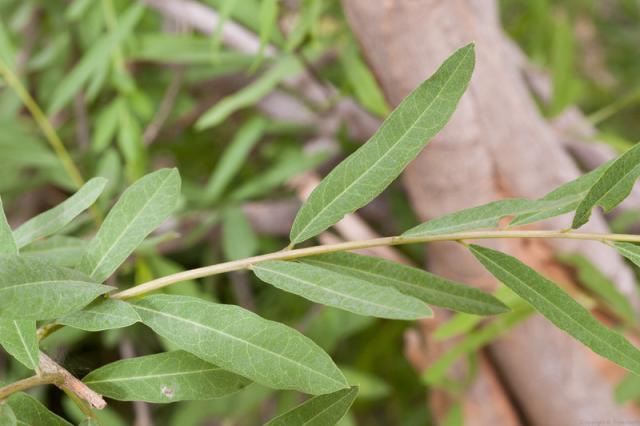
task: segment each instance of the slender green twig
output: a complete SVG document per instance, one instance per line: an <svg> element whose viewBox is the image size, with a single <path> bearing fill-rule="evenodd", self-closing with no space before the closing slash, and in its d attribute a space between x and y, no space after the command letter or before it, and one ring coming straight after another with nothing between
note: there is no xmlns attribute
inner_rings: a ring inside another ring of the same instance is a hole
<svg viewBox="0 0 640 426"><path fill-rule="evenodd" d="M14 90L25 106L29 111L57 156L76 187L80 188L85 182L83 177L53 126L38 104L21 83L19 79L7 65L0 59L0 74L9 86ZM94 218L97 225L100 225L103 217L101 212L96 206L92 206L90 210Z"/></svg>
<svg viewBox="0 0 640 426"><path fill-rule="evenodd" d="M86 401L81 398L72 390L65 386L61 387L65 393L71 400L80 410L85 416L92 419L96 418L95 414L92 410L90 405Z"/></svg>
<svg viewBox="0 0 640 426"><path fill-rule="evenodd" d="M79 188L84 184L84 180L82 176L55 130L46 116L38 104L24 87L18 78L1 59L0 62L0 73L7 83L16 93L31 114L47 140L60 160L63 166L75 184Z"/></svg>
<svg viewBox="0 0 640 426"><path fill-rule="evenodd" d="M478 231L454 233L416 237L393 236L359 241L354 241L295 249L291 249L224 263L202 267L170 275L153 280L114 294L109 297L120 299L128 299L140 296L173 284L185 281L243 269L250 269L253 264L271 260L289 260L322 254L383 246L387 246L444 241L460 241L482 239L522 238L573 239L598 241L604 243L613 241L640 242L640 235L569 232L565 230L524 230L520 231L491 230L487 231Z"/></svg>
<svg viewBox="0 0 640 426"><path fill-rule="evenodd" d="M4 400L14 393L30 389L34 387L46 384L58 383L62 383L62 377L57 375L47 374L43 374L41 375L36 375L23 379L0 388L0 400Z"/></svg>

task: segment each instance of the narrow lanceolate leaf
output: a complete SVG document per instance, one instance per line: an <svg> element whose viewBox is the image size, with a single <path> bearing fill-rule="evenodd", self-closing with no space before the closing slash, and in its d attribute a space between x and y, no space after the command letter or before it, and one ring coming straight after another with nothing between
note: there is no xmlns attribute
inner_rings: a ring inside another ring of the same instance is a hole
<svg viewBox="0 0 640 426"><path fill-rule="evenodd" d="M385 189L417 155L435 134L446 124L456 107L469 82L475 62L474 45L470 44L460 49L445 61L435 74L413 91L389 116L370 140L336 167L314 190L297 215L290 234L291 243L300 243L320 233L340 220L345 214L350 213L367 204Z"/></svg>
<svg viewBox="0 0 640 426"><path fill-rule="evenodd" d="M258 239L243 211L239 208L231 208L226 210L223 217L222 240L222 247L226 260L237 260L246 258L255 255L258 249Z"/></svg>
<svg viewBox="0 0 640 426"><path fill-rule="evenodd" d="M20 392L12 395L7 401L17 419L17 425L22 426L72 426L70 423L48 410L46 407L34 398L24 393Z"/></svg>
<svg viewBox="0 0 640 426"><path fill-rule="evenodd" d="M518 308L507 314L498 317L488 325L479 330L470 332L438 358L437 360L431 362L429 366L422 375L422 379L426 384L435 385L440 384L452 365L461 357L465 355L474 353L530 316L534 311L528 306L522 308Z"/></svg>
<svg viewBox="0 0 640 426"><path fill-rule="evenodd" d="M118 27L113 31L103 36L91 45L91 49L87 52L73 69L64 78L57 86L51 97L52 101L48 111L50 115L54 114L68 103L93 75L99 74L109 62L112 53L119 45L131 33L142 16L144 11L144 6L140 4L132 4L123 14L118 21Z"/></svg>
<svg viewBox="0 0 640 426"><path fill-rule="evenodd" d="M620 254L632 262L637 266L640 267L640 246L635 244L622 242L619 242L614 244L615 247Z"/></svg>
<svg viewBox="0 0 640 426"><path fill-rule="evenodd" d="M361 279L377 286L390 287L404 294L421 300L426 303L458 311L479 315L492 315L506 312L510 309L496 298L491 295L474 288L455 282L446 279L419 269L399 264L388 260L344 252L319 255L302 259L302 262L321 267L343 275Z"/></svg>
<svg viewBox="0 0 640 426"><path fill-rule="evenodd" d="M17 426L17 420L15 414L9 405L10 404L0 404L0 426Z"/></svg>
<svg viewBox="0 0 640 426"><path fill-rule="evenodd" d="M572 224L572 228L578 228L587 222L591 214L592 209L596 206L600 206L607 212L614 208L628 196L640 174L640 145L636 145L614 161L611 164L590 189L578 206Z"/></svg>
<svg viewBox="0 0 640 426"><path fill-rule="evenodd" d="M14 255L18 253L18 249L16 244L10 227L7 221L4 211L2 201L0 198L0 255Z"/></svg>
<svg viewBox="0 0 640 426"><path fill-rule="evenodd" d="M78 268L96 281L103 282L117 269L144 239L148 235L168 217L176 207L180 191L180 177L176 169L162 169L143 177L126 190L108 214L97 234L90 243L84 256Z"/></svg>
<svg viewBox="0 0 640 426"><path fill-rule="evenodd" d="M204 192L204 198L207 203L212 203L218 200L229 184L235 175L244 163L251 150L261 138L264 132L266 123L264 119L260 118L255 118L243 125L238 131L218 162L215 169L206 186Z"/></svg>
<svg viewBox="0 0 640 426"><path fill-rule="evenodd" d="M510 222L509 226L516 226L528 224L554 217L573 211L584 198L590 189L609 167L610 163L606 163L584 175L557 188L540 199L537 204L534 212L518 214L516 218Z"/></svg>
<svg viewBox="0 0 640 426"><path fill-rule="evenodd" d="M0 344L5 350L28 368L35 370L39 364L39 352L36 334L36 324L35 320L20 320L8 318L0 318ZM18 253L18 249L4 213L1 198L0 201L0 255L6 255L12 257L16 257Z"/></svg>
<svg viewBox="0 0 640 426"><path fill-rule="evenodd" d="M518 260L503 253L479 246L470 245L471 251L490 273L529 303L543 315L557 326L602 356L635 373L640 375L640 351L621 335L607 328L597 320L585 309L562 290L556 284L542 276Z"/></svg>
<svg viewBox="0 0 640 426"><path fill-rule="evenodd" d="M45 239L36 241L21 249L20 254L25 257L35 257L49 261L59 266L69 267L73 267L78 264L84 253L87 241L79 238L62 235L54 235Z"/></svg>
<svg viewBox="0 0 640 426"><path fill-rule="evenodd" d="M357 397L358 391L358 387L354 386L350 388L340 390L331 394L316 396L306 401L300 405L266 423L265 426L334 426L345 415Z"/></svg>
<svg viewBox="0 0 640 426"><path fill-rule="evenodd" d="M204 400L220 397L235 392L250 383L247 379L224 370L219 367L202 360L187 352L181 351L175 351L159 354L127 359L115 362L102 367L92 372L83 379L84 383L97 392L107 397L124 401L144 401L154 403L167 403L185 400Z"/></svg>
<svg viewBox="0 0 640 426"><path fill-rule="evenodd" d="M252 269L258 278L280 289L298 295L314 302L343 309L358 314L383 318L412 320L432 316L432 311L421 301L412 297L405 295L390 287L373 285L363 279L343 274L310 264L284 261L269 261L255 264Z"/></svg>
<svg viewBox="0 0 640 426"><path fill-rule="evenodd" d="M226 119L232 114L237 111L255 104L270 92L283 80L287 77L298 73L302 68L300 62L294 56L286 56L277 61L274 66L267 71L253 82L237 92L224 98L203 114L198 120L195 125L196 129L201 130L218 125Z"/></svg>
<svg viewBox="0 0 640 426"><path fill-rule="evenodd" d="M83 274L73 270L56 266L46 261L35 258L24 258L20 256L12 255L10 256L0 256L0 317L11 319L25 319L38 320L53 319L82 308L100 295L110 291L112 287L96 284Z"/></svg>
<svg viewBox="0 0 640 426"><path fill-rule="evenodd" d="M129 326L141 320L136 311L129 303L115 299L103 299L92 303L80 310L67 315L55 321L60 324L69 326L86 331L98 331L121 328Z"/></svg>
<svg viewBox="0 0 640 426"><path fill-rule="evenodd" d="M226 370L239 374L261 384L277 389L292 389L312 394L323 394L333 392L348 386L345 378L329 356L317 345L297 331L282 324L266 320L237 306L216 304L186 296L154 295L145 298L134 305L144 323L161 336L183 349Z"/></svg>
<svg viewBox="0 0 640 426"><path fill-rule="evenodd" d="M23 247L38 239L51 235L61 229L73 220L77 216L92 205L101 194L106 184L107 180L103 178L93 178L84 185L73 195L57 206L32 218L17 228L14 232L14 236L18 247Z"/></svg>
<svg viewBox="0 0 640 426"><path fill-rule="evenodd" d="M17 320L4 318L0 318L0 345L11 355L23 364L28 368L34 370L39 367L39 354L38 343L36 335L36 320Z"/></svg>
<svg viewBox="0 0 640 426"><path fill-rule="evenodd" d="M403 233L403 236L414 237L452 233L489 228L494 228L498 226L500 219L506 216L514 216L523 213L529 213L537 210L536 206L537 202L523 199L507 199L493 202L483 205L463 210L437 218L421 224Z"/></svg>
<svg viewBox="0 0 640 426"><path fill-rule="evenodd" d="M577 253L575 254L563 254L558 257L560 261L575 268L580 283L587 288L615 313L627 321L628 325L636 323L636 315L628 297L621 293L609 279L594 265L585 257Z"/></svg>

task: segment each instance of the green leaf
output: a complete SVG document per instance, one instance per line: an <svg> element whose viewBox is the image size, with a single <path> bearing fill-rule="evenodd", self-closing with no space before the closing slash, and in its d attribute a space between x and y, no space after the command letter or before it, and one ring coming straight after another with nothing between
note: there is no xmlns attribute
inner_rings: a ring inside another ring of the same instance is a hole
<svg viewBox="0 0 640 426"><path fill-rule="evenodd" d="M36 334L36 320L20 320L0 318L0 345L11 355L31 370L36 370L39 366L39 353L38 342Z"/></svg>
<svg viewBox="0 0 640 426"><path fill-rule="evenodd" d="M79 266L79 270L83 271L96 281L103 282L117 269L144 239L150 233L166 219L176 207L180 192L180 177L177 169L162 169L145 176L137 181L125 191L109 213L94 239L89 243L87 250Z"/></svg>
<svg viewBox="0 0 640 426"><path fill-rule="evenodd" d="M449 349L435 361L431 363L422 376L423 383L434 385L440 384L448 371L455 362L463 355L474 353L479 349L496 339L499 336L503 334L528 317L533 311L527 307L523 309L516 309L506 314L499 317L488 325L477 331L469 334Z"/></svg>
<svg viewBox="0 0 640 426"><path fill-rule="evenodd" d="M237 0L226 0L221 6L218 14L218 18L215 29L213 31L211 39L212 39L212 53L215 55L219 50L222 34L223 29L226 22L232 14L234 9L239 1Z"/></svg>
<svg viewBox="0 0 640 426"><path fill-rule="evenodd" d="M247 385L249 380L224 370L184 351L169 352L117 361L93 371L83 379L84 383L97 392L107 397L123 401L143 401L155 403L166 403L187 400L203 400L220 397L237 391Z"/></svg>
<svg viewBox="0 0 640 426"><path fill-rule="evenodd" d="M56 235L42 240L38 240L21 249L21 255L24 257L34 257L49 261L59 266L68 267L75 267L78 263L84 254L86 245L86 241L79 238L60 235Z"/></svg>
<svg viewBox="0 0 640 426"><path fill-rule="evenodd" d="M192 34L181 34L153 32L140 35L132 40L133 47L128 55L128 59L152 62L192 65L210 65L207 69L207 76L212 77L225 73L246 71L253 59L253 55L248 55L243 53L226 51L219 51L212 55L211 39Z"/></svg>
<svg viewBox="0 0 640 426"><path fill-rule="evenodd" d="M319 255L300 259L304 263L319 266L343 275L361 279L377 286L390 287L404 294L421 300L426 303L451 309L457 311L481 315L492 315L506 312L510 309L496 298L475 288L464 285L429 273L423 270L399 264L388 260L344 252Z"/></svg>
<svg viewBox="0 0 640 426"><path fill-rule="evenodd" d="M230 198L235 201L242 201L262 195L267 193L274 188L279 186L296 176L317 166L325 161L327 157L326 152L319 152L307 155L299 151L286 151L279 157L277 162L262 174L240 186L236 190L230 194Z"/></svg>
<svg viewBox="0 0 640 426"><path fill-rule="evenodd" d="M351 40L342 51L341 64L349 83L353 88L356 99L369 111L379 116L385 116L389 113L390 109L375 78L367 66L361 58L358 50L357 43L353 40Z"/></svg>
<svg viewBox="0 0 640 426"><path fill-rule="evenodd" d="M470 250L490 273L530 304L543 315L558 327L602 356L635 373L640 375L640 351L621 335L607 328L555 284L513 257L481 246L471 245Z"/></svg>
<svg viewBox="0 0 640 426"><path fill-rule="evenodd" d="M0 255L18 255L18 248L14 239L12 231L7 221L4 211L3 204L0 197Z"/></svg>
<svg viewBox="0 0 640 426"><path fill-rule="evenodd" d="M630 401L635 401L640 399L640 377L634 374L627 374L616 386L614 392L614 398L617 404L625 404Z"/></svg>
<svg viewBox="0 0 640 426"><path fill-rule="evenodd" d="M126 39L131 33L142 16L144 11L144 6L140 4L134 4L128 8L118 20L118 26L115 30L104 35L94 43L77 64L63 79L57 86L51 97L52 101L48 109L49 115L53 115L66 105L91 77L107 66L111 58L111 53L117 49L122 41Z"/></svg>
<svg viewBox="0 0 640 426"><path fill-rule="evenodd" d="M369 373L354 369L350 367L340 366L349 384L353 386L357 386L359 389L358 397L362 400L373 400L382 398L388 396L390 391L389 385L379 378Z"/></svg>
<svg viewBox="0 0 640 426"><path fill-rule="evenodd" d="M247 86L233 94L224 98L203 114L198 120L195 125L196 129L201 130L215 126L222 122L235 112L243 108L251 106L255 104L275 88L285 78L298 73L302 70L302 66L296 58L292 56L286 56L277 61L270 69Z"/></svg>
<svg viewBox="0 0 640 426"><path fill-rule="evenodd" d="M640 144L637 144L615 160L610 165L590 189L578 206L571 227L575 229L580 227L588 221L592 210L596 206L601 206L606 213L614 208L628 196L640 174Z"/></svg>
<svg viewBox="0 0 640 426"><path fill-rule="evenodd" d="M632 262L637 266L640 267L640 246L631 243L621 242L615 242L614 246L620 254Z"/></svg>
<svg viewBox="0 0 640 426"><path fill-rule="evenodd" d="M292 52L301 46L315 24L319 20L322 10L323 2L316 0L304 0L301 4L301 13L295 26L287 37L285 46L284 48L286 52Z"/></svg>
<svg viewBox="0 0 640 426"><path fill-rule="evenodd" d="M0 426L17 426L17 420L15 415L9 404L4 403L0 405Z"/></svg>
<svg viewBox="0 0 640 426"><path fill-rule="evenodd" d="M336 167L315 189L296 216L291 232L290 237L292 243L300 243L320 233L340 220L345 214L350 213L367 204L383 191L419 153L434 135L440 131L453 113L470 80L475 61L474 46L469 44L456 52L444 62L434 75L424 82L407 97L389 116L370 140Z"/></svg>
<svg viewBox="0 0 640 426"><path fill-rule="evenodd" d="M257 69L263 60L265 50L268 45L272 35L278 27L279 4L280 0L265 0L260 3L259 24L259 30L260 44L258 54L250 69L254 70Z"/></svg>
<svg viewBox="0 0 640 426"><path fill-rule="evenodd" d="M7 401L8 404L14 412L20 426L73 426L65 420L49 411L47 408L34 398L24 393L20 392L12 395Z"/></svg>
<svg viewBox="0 0 640 426"><path fill-rule="evenodd" d="M310 264L278 260L257 263L251 268L258 278L282 290L298 295L314 302L343 309L355 313L374 317L409 320L433 316L432 311L421 301L409 296L404 295L393 288L373 285L364 280Z"/></svg>
<svg viewBox="0 0 640 426"><path fill-rule="evenodd" d="M238 130L233 139L222 155L204 190L204 198L206 203L210 204L216 202L245 162L250 151L263 136L265 128L265 120L260 118L254 118L249 121Z"/></svg>
<svg viewBox="0 0 640 426"><path fill-rule="evenodd" d="M85 184L73 195L66 200L55 207L36 216L19 226L14 232L14 237L19 248L23 247L38 239L51 235L61 229L69 223L76 217L92 205L100 195L106 184L106 179L98 177L92 179Z"/></svg>
<svg viewBox="0 0 640 426"><path fill-rule="evenodd" d="M225 211L223 219L222 242L223 249L226 259L231 260L237 260L247 258L253 256L257 252L258 246L258 240L248 220L240 208L233 208Z"/></svg>
<svg viewBox="0 0 640 426"><path fill-rule="evenodd" d="M266 320L237 306L216 304L185 296L153 295L145 298L134 305L144 323L160 335L183 349L207 361L259 383L277 389L292 389L313 394L329 393L347 387L346 380L329 356L313 342L295 330L279 323Z"/></svg>
<svg viewBox="0 0 640 426"><path fill-rule="evenodd" d="M461 232L486 228L496 228L503 217L529 213L538 211L541 203L523 199L509 199L497 201L471 208L458 211L423 223L405 232L401 235L408 237L418 237L430 235L436 235Z"/></svg>
<svg viewBox="0 0 640 426"><path fill-rule="evenodd" d="M117 138L118 146L125 160L127 176L130 180L137 179L143 175L146 169L147 158L146 151L142 138L142 130L139 122L130 107L127 100L123 99L119 104L118 113L118 129Z"/></svg>
<svg viewBox="0 0 640 426"><path fill-rule="evenodd" d="M136 311L129 303L115 299L105 299L96 301L80 310L67 315L55 321L60 324L69 326L86 331L99 331L126 327L140 321L140 318Z"/></svg>
<svg viewBox="0 0 640 426"><path fill-rule="evenodd" d="M310 318L305 328L305 334L309 337L326 351L331 353L341 341L364 330L375 322L375 318L353 314L349 312L329 307L326 307L318 313Z"/></svg>
<svg viewBox="0 0 640 426"><path fill-rule="evenodd" d="M0 256L0 317L12 319L27 319L38 320L53 319L82 308L100 295L114 288L93 283L90 278L79 272L53 265L49 262L35 258L28 258L12 255Z"/></svg>
<svg viewBox="0 0 640 426"><path fill-rule="evenodd" d="M636 321L636 315L632 306L627 297L620 292L611 281L606 278L588 259L579 254L564 254L557 257L560 261L575 268L577 272L580 283L590 290L597 296L616 313L629 324L634 324Z"/></svg>
<svg viewBox="0 0 640 426"><path fill-rule="evenodd" d="M102 108L98 114L96 119L91 141L91 148L93 152L100 153L109 147L118 129L120 107L120 103L118 97L106 106Z"/></svg>
<svg viewBox="0 0 640 426"><path fill-rule="evenodd" d="M606 163L584 175L557 188L540 199L537 205L537 211L530 213L520 213L509 225L510 227L528 224L564 214L573 211L584 198L590 189L594 184L604 173L610 165L610 163Z"/></svg>
<svg viewBox="0 0 640 426"><path fill-rule="evenodd" d="M357 397L358 391L358 387L355 386L329 394L317 396L310 399L298 406L266 423L265 426L331 426L336 424L347 412Z"/></svg>

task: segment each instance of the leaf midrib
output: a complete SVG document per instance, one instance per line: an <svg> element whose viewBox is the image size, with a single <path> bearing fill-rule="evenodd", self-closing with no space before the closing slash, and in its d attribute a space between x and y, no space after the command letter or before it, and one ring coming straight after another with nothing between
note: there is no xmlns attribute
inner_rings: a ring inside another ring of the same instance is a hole
<svg viewBox="0 0 640 426"><path fill-rule="evenodd" d="M315 223L322 214L328 209L350 189L371 172L380 162L384 160L405 137L415 127L417 122L421 120L437 100L439 100L445 87L450 83L452 76L456 74L471 50L468 50L460 60L453 71L449 75L430 103L426 106L424 110L402 134L392 146L374 162L370 168L359 176L347 186L317 213L314 218L310 220L304 228L298 232L298 236L303 235L311 225Z"/></svg>
<svg viewBox="0 0 640 426"><path fill-rule="evenodd" d="M142 381L145 379L153 379L170 377L175 376L179 376L200 374L209 372L226 371L219 367L214 367L216 368L211 368L195 370L191 370L183 372L166 373L149 375L143 376L131 376L108 379L103 380L83 381L87 385L91 384L110 383L132 381Z"/></svg>
<svg viewBox="0 0 640 426"><path fill-rule="evenodd" d="M289 275L285 273L268 268L260 264L256 269L262 269L285 278L289 278L295 281L325 290L328 292L362 303L367 304L389 311L389 310L414 316L416 312L403 310L397 307L391 307L387 305L382 305L366 299L362 299L319 285L313 283L301 278ZM359 278L350 277L350 279L359 281L367 285L370 284L365 281L357 279ZM401 296L410 298L412 297L403 294L392 288L385 288L396 291ZM383 288L382 286L377 286Z"/></svg>
<svg viewBox="0 0 640 426"><path fill-rule="evenodd" d="M17 320L12 320L13 323L22 344L24 348L25 352L30 360L33 367L38 368L39 362L38 362L33 358L28 346L23 336Z"/></svg>
<svg viewBox="0 0 640 426"><path fill-rule="evenodd" d="M351 396L351 391L349 391L343 396L329 405L312 417L306 420L303 424L303 426L306 425L310 424L313 420L319 417L333 407L340 403L347 398Z"/></svg>
<svg viewBox="0 0 640 426"><path fill-rule="evenodd" d="M34 235L37 239L37 234L38 228L48 227L66 213L73 212L79 212L74 214L73 213L74 218L88 207L78 208L80 206L84 206L86 201L92 198L97 188L90 187L91 191L88 191L81 196L76 203L72 204L79 206L76 209L71 209L61 208L62 213L55 212L55 208L62 207L74 197L72 196L48 212L43 213L26 222L16 229L13 234L18 248L22 248L30 243L30 240L34 242ZM44 223L38 227L34 226L44 218L45 219ZM26 231L20 231L26 226L27 226ZM47 220L48 215L52 217ZM30 230L27 225L31 226ZM46 213L53 213L49 215ZM39 217L41 219L36 221Z"/></svg>
<svg viewBox="0 0 640 426"><path fill-rule="evenodd" d="M309 261L309 263L315 262L327 265L336 266L348 270L356 271L370 276L383 278L394 282L421 290L426 290L435 292L445 296L460 299L485 306L492 307L496 306L483 301L478 301L478 300L454 294L438 289L413 283L414 282L405 281L389 276L367 271L346 265L333 263L309 258L311 259L305 259L305 262ZM374 285L378 284L372 283Z"/></svg>
<svg viewBox="0 0 640 426"><path fill-rule="evenodd" d="M161 189L163 189L166 183L171 177L173 173L171 170L164 179L156 189L143 205L136 213L129 222L122 230L113 243L100 259L89 275L93 278L96 271L101 267L105 260L110 256L111 252L119 243L122 238L126 235L128 231L137 220L142 213L155 198L157 196Z"/></svg>
<svg viewBox="0 0 640 426"><path fill-rule="evenodd" d="M506 269L501 267L501 266L490 258L478 251L477 252L489 262L500 269L513 278L545 300L551 305L563 316L569 319L569 322L577 325L577 327L582 329L601 343L605 343L605 346L609 347L619 354L621 354L624 359L631 360L631 363L636 365L636 371L640 371L638 367L638 362L628 355L623 352L620 352L615 346L604 340L599 336L583 326L569 315L566 314L563 309L559 307L551 300L546 297L534 288Z"/></svg>
<svg viewBox="0 0 640 426"><path fill-rule="evenodd" d="M0 294L4 291L17 289L22 287L26 287L34 285L46 285L57 284L59 285L63 283L65 285L69 284L74 285L79 284L84 285L88 285L92 287L96 286L100 286L100 284L93 283L84 281L74 280L43 280L41 281L35 281L24 283L18 283L6 286L0 287Z"/></svg>
<svg viewBox="0 0 640 426"><path fill-rule="evenodd" d="M191 324L198 327L206 329L234 340L255 348L291 363L311 372L312 373L339 384L344 387L345 383L338 381L335 379L311 368L294 360L281 355L266 348L257 345L253 343L224 332L221 330L215 329L200 323L181 317L164 312L151 309L139 305L135 305L135 309L140 309L155 313L155 314L164 316Z"/></svg>

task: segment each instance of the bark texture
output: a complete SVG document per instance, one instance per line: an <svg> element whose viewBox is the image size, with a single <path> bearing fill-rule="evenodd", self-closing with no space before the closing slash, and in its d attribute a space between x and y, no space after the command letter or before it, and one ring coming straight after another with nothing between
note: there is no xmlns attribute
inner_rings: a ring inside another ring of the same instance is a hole
<svg viewBox="0 0 640 426"><path fill-rule="evenodd" d="M364 0L343 0L347 16L369 62L391 103L395 106L414 88L435 70L440 63L456 49L472 41L476 42L477 65L471 84L451 122L405 172L404 181L415 209L421 219L426 220L454 211L506 197L538 197L579 175L579 170L563 148L552 128L539 114L515 60L510 53L513 49L501 30L495 1L488 0L385 0L377 3ZM491 346L491 357L529 422L542 425L566 425L589 421L618 421L638 418L628 408L617 406L612 398L612 384L621 372L537 315ZM491 243L494 247L513 254L558 280L569 280L566 273L553 262L554 251L578 251L586 256L617 284L622 292L637 302L632 273L615 252L602 244L573 241L550 241L549 245L528 241L500 241ZM438 244L429 248L429 268L437 273L489 289L496 284L459 244ZM603 233L607 225L598 214L584 229ZM472 390L468 395L471 405L481 404L482 393ZM479 418L467 418L465 424L492 424ZM548 226L561 227L569 223L566 217L554 221Z"/></svg>

